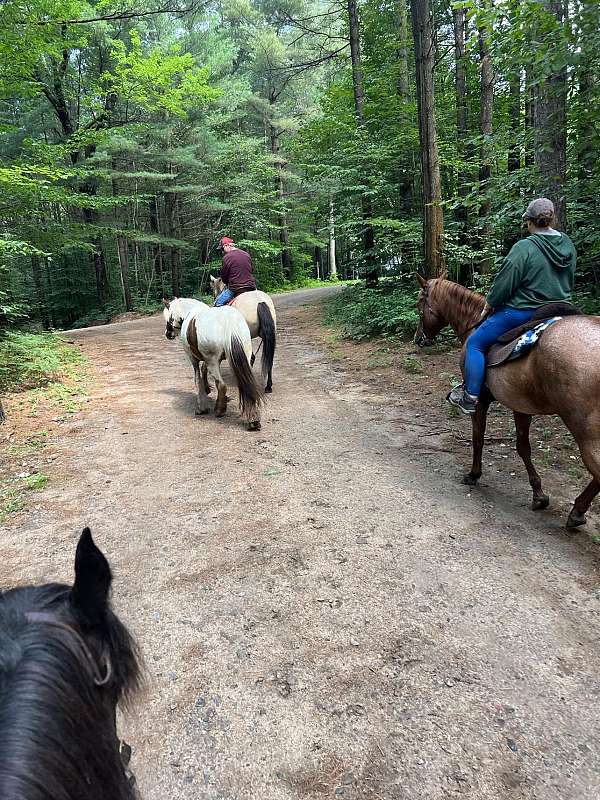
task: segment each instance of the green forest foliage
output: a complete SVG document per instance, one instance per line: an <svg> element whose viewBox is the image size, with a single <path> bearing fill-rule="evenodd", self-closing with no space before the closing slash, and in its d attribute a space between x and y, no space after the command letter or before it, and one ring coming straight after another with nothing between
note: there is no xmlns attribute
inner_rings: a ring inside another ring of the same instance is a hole
<svg viewBox="0 0 600 800"><path fill-rule="evenodd" d="M163 294L203 294L210 271L219 269L218 237L227 233L252 252L262 288L275 289L330 275L329 238L334 233L338 276L351 278L362 275L369 255L384 276L391 270L407 273L422 266L422 203L414 54L407 0L362 0L359 8L366 125L356 126L346 5L320 0L230 0L217 3L96 0L11 0L0 5L0 324L26 320L44 327L66 327L105 318L126 308L153 306ZM579 281L590 309L594 307L600 247L596 205L599 193L600 38L595 0L571 1L563 24L548 12L549 0L469 0L459 3L431 2L436 42L435 90L445 226L445 260L450 277L474 285L522 233L521 211L540 185L532 156L534 132L527 108L537 89L563 69L567 76L567 227L580 252ZM466 9L467 136L458 136L453 13L458 8ZM483 143L480 131L480 31L484 32L494 67L493 131ZM375 252L364 253L361 231L367 221L375 231ZM482 143L491 153L491 180L480 181ZM484 236L481 211L486 199L491 203ZM370 201L371 220L360 214L366 197ZM406 304L398 292L384 302Z"/></svg>

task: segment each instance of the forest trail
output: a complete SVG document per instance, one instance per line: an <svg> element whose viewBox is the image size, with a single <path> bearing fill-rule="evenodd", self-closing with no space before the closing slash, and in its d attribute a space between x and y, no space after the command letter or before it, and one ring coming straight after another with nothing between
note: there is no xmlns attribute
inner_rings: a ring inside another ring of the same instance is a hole
<svg viewBox="0 0 600 800"><path fill-rule="evenodd" d="M599 795L600 594L592 549L562 532L557 516L535 515L524 507L529 491L524 477L518 494L459 486L455 461L440 453L436 473L428 468L416 445L419 438L400 399L376 394L374 387L347 375L304 339L295 324L323 290L279 296L279 336L273 388L259 434L245 431L233 401L225 419L194 417L193 375L179 344L165 341L163 320L157 317L69 334L95 364L98 381L87 409L63 427L42 509L3 535L3 560L12 581L69 579L79 529L88 523L114 569L114 604L141 644L148 672L148 689L120 724L120 732L134 748L132 763L144 800L287 800L311 798L439 800L457 796L479 800L592 800Z"/></svg>

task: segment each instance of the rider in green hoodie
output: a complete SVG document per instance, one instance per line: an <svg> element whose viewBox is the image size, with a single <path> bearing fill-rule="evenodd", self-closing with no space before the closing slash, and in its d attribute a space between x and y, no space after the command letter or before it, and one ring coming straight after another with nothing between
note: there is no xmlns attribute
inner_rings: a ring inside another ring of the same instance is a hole
<svg viewBox="0 0 600 800"><path fill-rule="evenodd" d="M571 300L576 263L576 252L573 244L567 235L551 228L554 218L554 207L551 201L545 198L538 198L530 203L523 216L527 220L529 236L516 243L505 258L501 268L486 299L486 306L482 315L485 319L467 341L465 360L465 382L448 395L449 402L468 414L475 414L477 401L485 378L485 363L487 351L502 334L530 320L537 309L547 303Z"/></svg>

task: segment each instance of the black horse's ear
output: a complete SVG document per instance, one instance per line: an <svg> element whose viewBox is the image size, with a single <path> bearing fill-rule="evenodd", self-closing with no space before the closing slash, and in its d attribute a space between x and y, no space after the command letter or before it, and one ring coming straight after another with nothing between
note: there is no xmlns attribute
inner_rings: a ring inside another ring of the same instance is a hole
<svg viewBox="0 0 600 800"><path fill-rule="evenodd" d="M417 280L421 287L421 288L425 289L427 287L427 283L428 283L427 279L422 276L417 272L415 272L415 276Z"/></svg>
<svg viewBox="0 0 600 800"><path fill-rule="evenodd" d="M166 298L163 297L162 301L164 306L164 307L168 309L170 306L170 301Z"/></svg>
<svg viewBox="0 0 600 800"><path fill-rule="evenodd" d="M109 565L104 555L95 544L91 535L90 529L86 527L82 533L76 549L75 564L75 580L72 590L72 601L75 608L89 624L93 626L99 624L103 619L106 613L112 576Z"/></svg>

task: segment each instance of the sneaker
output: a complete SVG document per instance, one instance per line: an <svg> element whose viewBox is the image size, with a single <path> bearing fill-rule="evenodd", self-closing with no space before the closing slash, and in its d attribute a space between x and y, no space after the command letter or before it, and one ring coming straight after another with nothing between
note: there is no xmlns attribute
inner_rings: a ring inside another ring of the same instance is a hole
<svg viewBox="0 0 600 800"><path fill-rule="evenodd" d="M474 415L476 412L476 407L478 398L468 393L464 387L464 384L459 384L450 391L447 396L446 399L451 405L458 408L463 413L469 415Z"/></svg>

